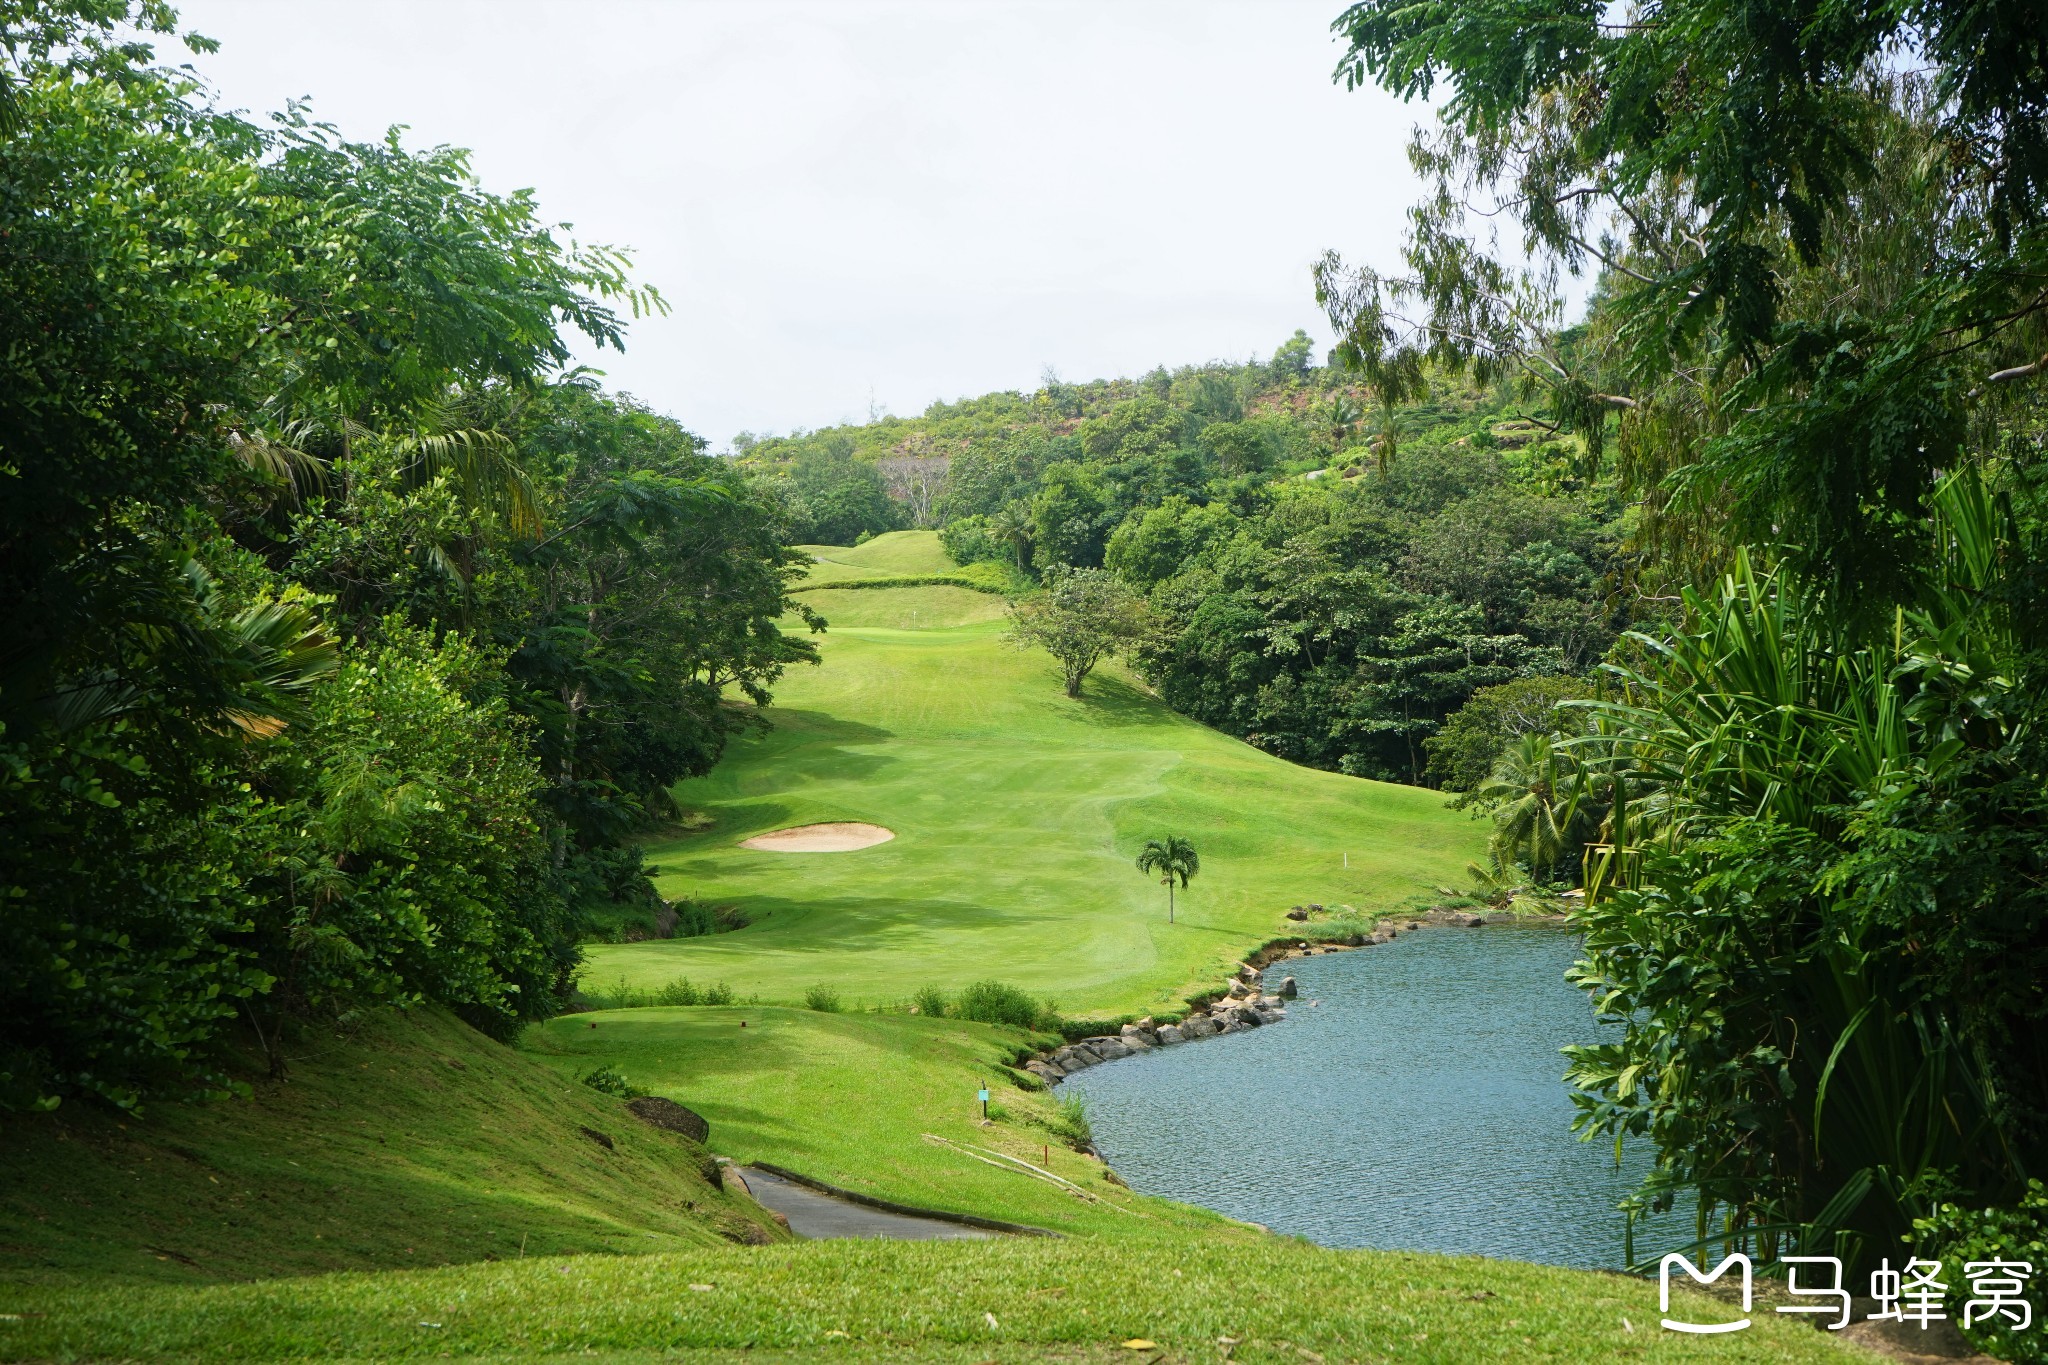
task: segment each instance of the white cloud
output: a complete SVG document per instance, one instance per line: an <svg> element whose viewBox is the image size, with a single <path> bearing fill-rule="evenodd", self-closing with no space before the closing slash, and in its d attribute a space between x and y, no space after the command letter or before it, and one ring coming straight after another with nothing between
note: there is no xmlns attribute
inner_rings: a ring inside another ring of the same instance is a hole
<svg viewBox="0 0 2048 1365"><path fill-rule="evenodd" d="M635 324L625 356L590 357L624 387L720 443L740 429L781 430L865 416L869 403L913 413L934 399L1034 385L1046 364L1077 380L1269 351L1299 326L1318 332L1307 266L1326 247L1392 265L1415 185L1403 153L1409 127L1421 113L1374 91L1347 93L1328 80L1339 51L1326 28L1341 0L1240 3L738 3L601 0L573 3L347 0L187 0L183 22L223 42L220 54L194 60L230 104L262 113L304 94L318 116L361 138L405 122L415 142L467 145L488 188L535 187L545 214L575 223L579 237L632 247L640 274L670 298L672 315Z"/></svg>

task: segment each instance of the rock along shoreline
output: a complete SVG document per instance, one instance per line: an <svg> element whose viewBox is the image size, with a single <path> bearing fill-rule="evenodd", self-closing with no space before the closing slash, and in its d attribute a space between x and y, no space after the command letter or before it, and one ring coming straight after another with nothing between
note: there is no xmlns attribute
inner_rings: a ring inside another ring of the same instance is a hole
<svg viewBox="0 0 2048 1365"><path fill-rule="evenodd" d="M1149 1016L1121 1026L1119 1033L1091 1036L1027 1059L1023 1068L1049 1087L1084 1069L1161 1048L1280 1023L1288 1017L1285 1002L1297 996L1296 980L1289 974L1267 989L1267 967L1278 961L1371 947L1390 942L1401 934L1430 926L1479 927L1487 921L1479 914L1440 909L1413 916L1378 921L1372 929L1329 940L1281 939L1269 943L1243 961L1216 998L1191 1000L1189 1013L1179 1021L1159 1025Z"/></svg>

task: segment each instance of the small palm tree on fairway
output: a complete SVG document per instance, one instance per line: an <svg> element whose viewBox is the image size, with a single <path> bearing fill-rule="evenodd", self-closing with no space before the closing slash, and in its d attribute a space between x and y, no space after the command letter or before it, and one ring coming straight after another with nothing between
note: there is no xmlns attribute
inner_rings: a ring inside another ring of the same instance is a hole
<svg viewBox="0 0 2048 1365"><path fill-rule="evenodd" d="M1191 842L1177 836L1169 836L1164 839L1148 839L1136 861L1137 870L1144 874L1159 873L1169 895L1169 924L1174 921L1174 890L1176 879L1183 889L1187 886L1191 877L1199 870L1199 858Z"/></svg>

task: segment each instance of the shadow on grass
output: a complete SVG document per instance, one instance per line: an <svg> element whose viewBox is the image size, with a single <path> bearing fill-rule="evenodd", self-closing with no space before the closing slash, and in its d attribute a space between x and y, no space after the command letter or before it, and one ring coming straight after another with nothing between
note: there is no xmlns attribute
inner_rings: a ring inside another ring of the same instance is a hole
<svg viewBox="0 0 2048 1365"><path fill-rule="evenodd" d="M714 936L668 940L649 940L632 945L643 962L648 952L670 944L686 949L691 972L715 976L720 958L744 959L766 948L789 954L838 954L908 946L913 939L942 934L1043 927L1071 935L1075 927L1072 915L1012 906L999 908L960 900L905 899L879 894L874 896L798 897L755 895L731 897L751 921L745 928ZM761 942L763 932L773 932L773 942Z"/></svg>
<svg viewBox="0 0 2048 1365"><path fill-rule="evenodd" d="M1158 700L1119 678L1097 675L1087 679L1077 703L1067 699L1055 689L1048 705L1070 706L1079 704L1088 723L1109 728L1174 728L1182 720Z"/></svg>

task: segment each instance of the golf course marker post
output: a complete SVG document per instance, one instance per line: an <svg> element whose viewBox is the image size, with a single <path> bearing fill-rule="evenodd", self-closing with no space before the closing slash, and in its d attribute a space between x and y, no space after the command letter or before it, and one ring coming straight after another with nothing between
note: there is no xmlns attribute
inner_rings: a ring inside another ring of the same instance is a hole
<svg viewBox="0 0 2048 1365"><path fill-rule="evenodd" d="M989 1090L984 1086L979 1089L978 1096L984 1122L988 1117Z"/></svg>

